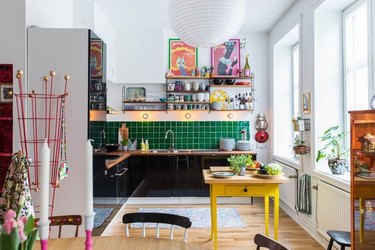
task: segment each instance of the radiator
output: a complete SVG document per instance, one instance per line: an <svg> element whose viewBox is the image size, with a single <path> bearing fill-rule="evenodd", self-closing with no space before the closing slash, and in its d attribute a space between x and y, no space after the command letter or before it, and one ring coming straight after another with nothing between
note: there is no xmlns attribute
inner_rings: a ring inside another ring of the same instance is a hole
<svg viewBox="0 0 375 250"><path fill-rule="evenodd" d="M350 194L327 183L322 181L318 181L317 206L317 214L318 232L325 237L327 237L326 232L328 230L337 230L350 231L350 220L351 216L350 211Z"/></svg>
<svg viewBox="0 0 375 250"><path fill-rule="evenodd" d="M283 172L285 173L285 177L289 178L290 182L286 184L280 185L280 200L282 201L293 210L295 209L296 202L297 188L297 173L298 173L296 169L284 164L280 162L278 162L283 168Z"/></svg>

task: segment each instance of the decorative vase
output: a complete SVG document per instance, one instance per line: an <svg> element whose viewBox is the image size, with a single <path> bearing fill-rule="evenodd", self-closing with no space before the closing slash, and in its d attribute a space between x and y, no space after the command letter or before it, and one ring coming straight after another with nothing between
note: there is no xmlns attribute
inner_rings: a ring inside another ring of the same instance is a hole
<svg viewBox="0 0 375 250"><path fill-rule="evenodd" d="M345 159L328 159L328 164L330 169L333 174L337 174L341 175L345 174L348 170L348 161Z"/></svg>
<svg viewBox="0 0 375 250"><path fill-rule="evenodd" d="M239 176L245 176L246 172L246 166L241 166L239 173Z"/></svg>

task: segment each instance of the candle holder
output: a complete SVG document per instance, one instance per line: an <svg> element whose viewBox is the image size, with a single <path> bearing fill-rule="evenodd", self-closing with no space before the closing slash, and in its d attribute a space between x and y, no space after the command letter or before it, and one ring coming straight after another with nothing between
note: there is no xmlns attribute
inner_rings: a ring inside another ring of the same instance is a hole
<svg viewBox="0 0 375 250"><path fill-rule="evenodd" d="M46 221L43 221L45 222L39 221L38 224L39 234L40 236L41 250L46 250L48 249L48 245L49 231L50 220Z"/></svg>
<svg viewBox="0 0 375 250"><path fill-rule="evenodd" d="M85 240L85 250L91 250L93 249L92 244L93 246L92 233L92 228L93 230L95 212L91 212L93 213L88 213L84 214L85 222L86 242Z"/></svg>

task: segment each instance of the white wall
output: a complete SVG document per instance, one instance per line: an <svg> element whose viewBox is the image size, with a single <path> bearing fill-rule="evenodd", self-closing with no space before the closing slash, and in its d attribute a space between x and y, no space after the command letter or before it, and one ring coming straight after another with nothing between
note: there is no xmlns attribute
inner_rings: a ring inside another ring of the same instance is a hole
<svg viewBox="0 0 375 250"><path fill-rule="evenodd" d="M63 0L65 1L57 0L26 0L26 23L28 26L35 25L40 27L51 28L74 28L73 7L73 0ZM16 14L17 12L13 13Z"/></svg>

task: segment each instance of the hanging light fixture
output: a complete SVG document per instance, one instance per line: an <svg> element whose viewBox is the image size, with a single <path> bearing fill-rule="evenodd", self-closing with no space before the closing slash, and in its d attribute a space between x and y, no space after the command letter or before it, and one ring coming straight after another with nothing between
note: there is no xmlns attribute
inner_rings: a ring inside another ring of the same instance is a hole
<svg viewBox="0 0 375 250"><path fill-rule="evenodd" d="M240 29L244 20L245 12L245 0L171 0L169 2L169 20L172 28L178 37L187 44L197 47L212 47L221 44L234 36Z"/></svg>

